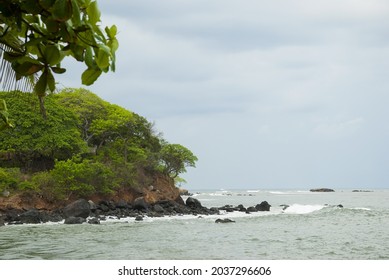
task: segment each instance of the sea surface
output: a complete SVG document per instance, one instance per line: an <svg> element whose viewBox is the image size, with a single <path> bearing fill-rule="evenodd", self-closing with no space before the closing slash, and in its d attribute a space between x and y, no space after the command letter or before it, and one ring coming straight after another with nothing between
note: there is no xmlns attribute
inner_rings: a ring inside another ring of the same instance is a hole
<svg viewBox="0 0 389 280"><path fill-rule="evenodd" d="M368 192L353 192L349 190L339 190L329 193L316 193L303 190L253 190L224 190L195 192L194 196L206 207L214 207L243 204L246 208L267 200L272 206L270 211L247 214L242 212L224 213L219 216L181 216L158 218L145 217L144 221L137 222L132 218L120 219L110 218L98 225L83 224L79 225L66 225L62 222L33 225L7 225L0 228L0 259L6 260L17 259L54 259L58 260L73 259L106 259L110 260L131 259L143 260L202 259L240 260L253 259L288 260L368 260L389 259L389 190L375 190ZM229 218L236 222L222 224L214 222L218 218ZM285 210L283 205L290 205Z"/></svg>

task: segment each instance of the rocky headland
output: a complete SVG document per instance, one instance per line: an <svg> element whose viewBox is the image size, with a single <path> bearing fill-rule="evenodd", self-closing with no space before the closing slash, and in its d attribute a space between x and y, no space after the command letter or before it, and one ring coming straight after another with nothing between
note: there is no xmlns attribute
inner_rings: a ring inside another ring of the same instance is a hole
<svg viewBox="0 0 389 280"><path fill-rule="evenodd" d="M33 224L64 221L65 224L79 224L83 223L98 224L102 221L110 217L114 217L118 219L130 217L137 221L142 221L144 217L157 217L187 215L217 215L222 212L232 212L237 211L249 214L253 212L264 211L270 211L271 206L268 202L264 201L254 206L246 207L242 205L235 206L229 205L208 208L203 206L200 201L193 197L188 197L184 202L179 189L175 187L171 179L158 177L153 184L138 191L120 190L114 195L100 196L97 195L85 198L80 198L69 201L62 201L52 202L43 200L40 196L25 193L5 198L6 197L0 197L0 225L11 224Z"/></svg>

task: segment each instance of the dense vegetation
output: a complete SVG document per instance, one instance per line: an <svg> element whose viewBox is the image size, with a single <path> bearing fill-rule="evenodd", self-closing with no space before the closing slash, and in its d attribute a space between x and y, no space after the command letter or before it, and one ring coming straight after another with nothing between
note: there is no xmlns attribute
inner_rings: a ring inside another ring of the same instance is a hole
<svg viewBox="0 0 389 280"><path fill-rule="evenodd" d="M7 100L10 121L15 128L0 131L0 192L34 191L48 199L63 199L71 196L82 197L97 193L106 194L111 193L120 188L130 188L135 189L149 185L156 175L163 174L179 180L178 175L186 171L186 167L194 167L197 159L188 149L178 144L170 144L154 131L153 125L140 115L105 101L85 89L67 89L57 94L49 94L46 98L47 119L42 118L39 112L39 101L31 93L17 92L0 92L0 99Z"/></svg>

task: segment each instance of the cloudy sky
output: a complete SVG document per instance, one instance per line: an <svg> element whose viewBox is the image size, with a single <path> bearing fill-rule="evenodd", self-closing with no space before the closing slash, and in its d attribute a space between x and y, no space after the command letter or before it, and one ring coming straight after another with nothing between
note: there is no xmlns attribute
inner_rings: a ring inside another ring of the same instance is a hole
<svg viewBox="0 0 389 280"><path fill-rule="evenodd" d="M103 75L90 89L109 102L118 104L149 118L169 142L182 144L192 150L199 158L196 169L191 169L183 176L188 182L187 189L223 188L241 188L250 189L331 187L336 188L372 188L389 187L389 44L389 1L385 0L194 0L98 0L104 26L114 24L118 25L120 46L117 56L117 72ZM61 77L61 83L67 86L81 87L80 74L84 69L84 65L70 64L71 70Z"/></svg>

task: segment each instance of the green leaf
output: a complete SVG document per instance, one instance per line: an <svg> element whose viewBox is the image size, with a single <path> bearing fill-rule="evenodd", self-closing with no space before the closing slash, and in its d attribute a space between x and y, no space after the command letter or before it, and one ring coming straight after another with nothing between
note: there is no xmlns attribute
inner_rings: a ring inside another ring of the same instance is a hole
<svg viewBox="0 0 389 280"><path fill-rule="evenodd" d="M20 64L18 63L13 63L13 69L19 74L23 76L29 76L43 69L44 66L40 64L36 63L28 62L24 62Z"/></svg>
<svg viewBox="0 0 389 280"><path fill-rule="evenodd" d="M49 70L51 69L48 69L46 70L47 74L47 83L48 87L51 92L54 92L55 88L55 79L51 71Z"/></svg>
<svg viewBox="0 0 389 280"><path fill-rule="evenodd" d="M83 72L82 77L82 83L85 85L92 85L98 78L102 73L103 72L99 69L88 68L88 69Z"/></svg>
<svg viewBox="0 0 389 280"><path fill-rule="evenodd" d="M55 65L57 65L62 59L60 51L55 45L50 45L46 47L44 53L44 57L47 63L52 66Z"/></svg>
<svg viewBox="0 0 389 280"><path fill-rule="evenodd" d="M51 69L54 73L58 74L62 74L66 72L66 69L65 68L57 67L51 67Z"/></svg>
<svg viewBox="0 0 389 280"><path fill-rule="evenodd" d="M73 54L72 54L77 61L84 61L84 52L85 48L79 45L75 44L71 44L70 47L71 50Z"/></svg>
<svg viewBox="0 0 389 280"><path fill-rule="evenodd" d="M117 29L116 25L112 25L114 26L111 26L111 28L106 27L105 30L107 34L110 39L114 39L116 37L117 33Z"/></svg>
<svg viewBox="0 0 389 280"><path fill-rule="evenodd" d="M85 53L85 61L86 65L90 68L93 68L95 64L93 58L93 54L92 47L87 47Z"/></svg>
<svg viewBox="0 0 389 280"><path fill-rule="evenodd" d="M106 69L110 65L109 56L106 51L100 48L99 47L98 56L96 58L96 62L98 67L102 70Z"/></svg>
<svg viewBox="0 0 389 280"><path fill-rule="evenodd" d="M87 8L87 13L89 17L89 22L93 25L94 25L101 20L100 19L101 14L96 1L92 1Z"/></svg>
<svg viewBox="0 0 389 280"><path fill-rule="evenodd" d="M71 0L71 2L73 10L72 21L74 26L78 26L81 25L81 17L79 5L78 6L77 0Z"/></svg>
<svg viewBox="0 0 389 280"><path fill-rule="evenodd" d="M44 71L40 77L35 85L34 90L36 94L40 97L44 97L46 94L46 90L48 86L48 76L46 71Z"/></svg>
<svg viewBox="0 0 389 280"><path fill-rule="evenodd" d="M59 31L60 27L60 23L51 17L47 18L47 19L45 23L46 23L47 31L50 33L57 33Z"/></svg>
<svg viewBox="0 0 389 280"><path fill-rule="evenodd" d="M72 7L71 0L56 0L56 1L52 7L51 11L53 15L53 18L59 21L66 21L71 18L73 11Z"/></svg>

